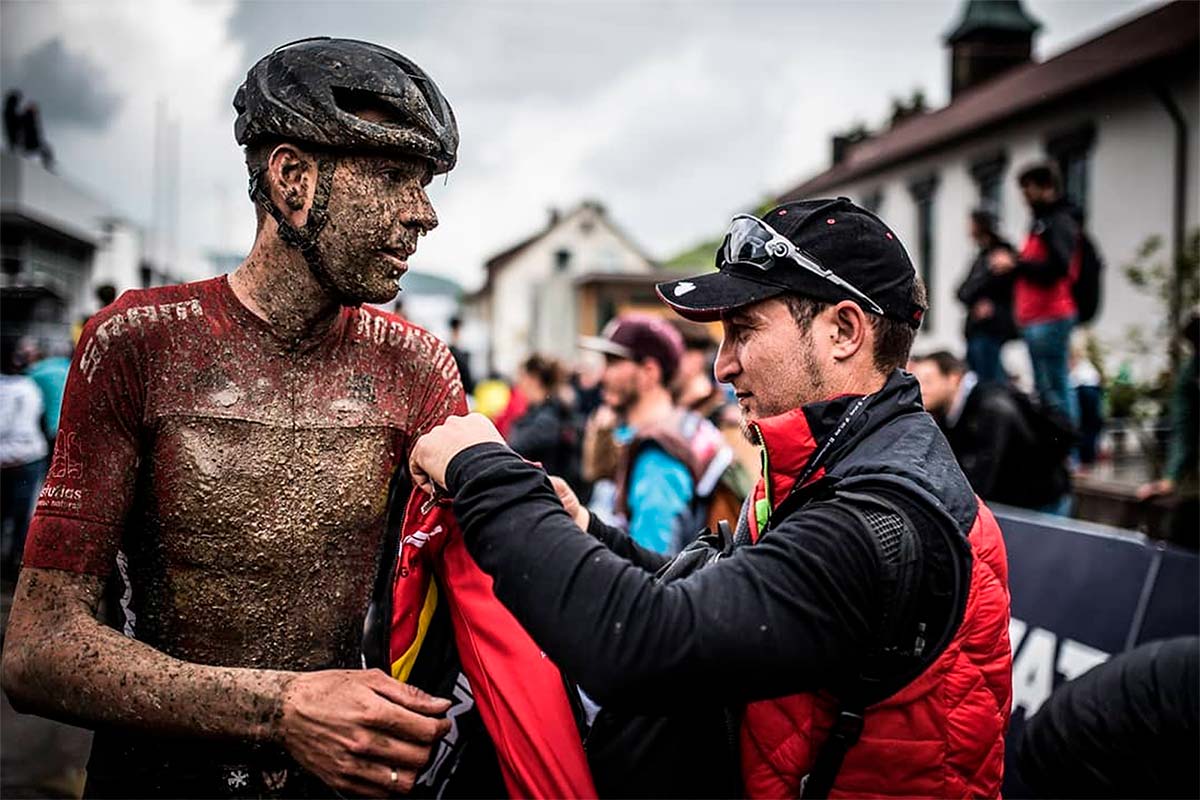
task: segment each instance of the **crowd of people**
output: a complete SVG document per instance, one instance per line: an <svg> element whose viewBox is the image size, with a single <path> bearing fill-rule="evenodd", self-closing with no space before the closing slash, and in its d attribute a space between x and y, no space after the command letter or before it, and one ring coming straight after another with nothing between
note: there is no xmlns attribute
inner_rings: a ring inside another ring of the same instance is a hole
<svg viewBox="0 0 1200 800"><path fill-rule="evenodd" d="M494 378L480 383L472 404L489 415L513 450L561 480L592 512L627 529L636 543L665 556L676 555L706 527L715 530L718 521L734 522L760 464L757 450L742 437L734 397L712 379L717 343L709 327L682 319L671 320L646 314L625 314L612 321L599 336L585 338L579 345L594 355L591 368L571 367L552 357L536 353L524 359L511 386Z"/></svg>
<svg viewBox="0 0 1200 800"><path fill-rule="evenodd" d="M800 201L732 219L712 272L658 284L665 315L622 314L582 345L604 360L599 372L571 371L542 353L528 356L513 384L472 380L454 334L449 345L378 305L392 300L419 238L438 223L425 187L457 163L458 131L452 108L431 77L399 53L366 42L316 37L277 48L253 66L233 99L258 227L252 251L233 273L191 284L128 291L85 324L67 378L48 472L46 402L19 358L6 359L0 399L24 421L12 431L14 467L44 472L5 635L2 683L15 709L94 728L86 791L92 797L591 796L1000 796L1013 687L1008 575L1003 534L982 493L1009 493L1033 447L1055 447L1062 468L1079 415L1067 390L1065 342L1084 305L1066 246L1074 218L1036 172L1021 174L1039 221L1019 256L991 241L986 273L1011 280L1013 317L1031 349L1044 428L1032 427L1026 399L944 353L910 358L928 301L904 246L884 220L844 198ZM982 412L1028 448L1016 454L987 445ZM1042 509L1062 502L1058 470L1040 495L1016 498ZM1057 748L1093 775L1107 765L1089 749ZM1195 736L1197 712L1187 708L1167 735ZM1194 669L1191 647L1147 657ZM981 322L1003 296L972 295ZM996 349L976 344L971 358L988 364ZM1180 769L1167 786L1194 787ZM467 383L481 412L467 414Z"/></svg>

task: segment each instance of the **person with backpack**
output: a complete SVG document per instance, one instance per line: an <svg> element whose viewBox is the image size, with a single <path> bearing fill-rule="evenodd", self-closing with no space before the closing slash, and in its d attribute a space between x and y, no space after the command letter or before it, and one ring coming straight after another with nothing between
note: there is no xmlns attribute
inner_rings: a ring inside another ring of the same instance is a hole
<svg viewBox="0 0 1200 800"><path fill-rule="evenodd" d="M958 358L945 350L913 358L908 369L917 378L925 407L942 428L960 466L978 495L985 500L1057 514L1067 514L1070 501L1070 477L1066 465L1073 439L1069 425L1051 417L1011 385L983 381Z"/></svg>
<svg viewBox="0 0 1200 800"><path fill-rule="evenodd" d="M679 407L670 389L685 349L681 334L664 319L641 314L626 314L610 322L598 337L584 337L581 346L604 354L606 364L602 379L605 396L615 411L617 424L610 433L616 448L614 511L627 521L629 534L637 544L664 555L675 555L706 523L714 499L723 500L717 513L731 520L736 516L741 497L728 502L726 492L718 492L722 477L733 462L733 454L716 427L698 413Z"/></svg>
<svg viewBox="0 0 1200 800"><path fill-rule="evenodd" d="M880 219L845 198L789 202L760 217L736 216L717 255L717 272L658 284L658 294L677 313L699 321L721 320L724 335L715 366L717 380L734 385L746 434L763 448L764 472L730 534L706 535L669 563L575 505L568 514L545 473L511 453L483 415L450 418L417 441L409 464L417 486L450 494L470 553L493 579L495 594L550 657L602 707L599 715L658 715L671 742L622 735L620 726L593 727L588 737L589 758L601 796L900 797L998 797L1012 687L1005 546L995 519L973 491L944 436L922 406L918 384L903 368L926 308L923 288L897 235ZM619 739L629 746L601 766L594 753ZM670 747L692 733L704 748Z"/></svg>
<svg viewBox="0 0 1200 800"><path fill-rule="evenodd" d="M1075 325L1089 322L1098 312L1101 264L1093 243L1083 230L1081 212L1063 196L1061 177L1055 163L1045 162L1032 165L1019 172L1018 183L1033 215L1030 232L1019 255L1015 256L1009 251L997 250L990 257L990 269L996 276L1014 274L1014 315L1028 348L1038 397L1042 405L1055 408L1075 426L1079 425L1080 414L1077 399L1070 385L1069 353L1071 333Z"/></svg>

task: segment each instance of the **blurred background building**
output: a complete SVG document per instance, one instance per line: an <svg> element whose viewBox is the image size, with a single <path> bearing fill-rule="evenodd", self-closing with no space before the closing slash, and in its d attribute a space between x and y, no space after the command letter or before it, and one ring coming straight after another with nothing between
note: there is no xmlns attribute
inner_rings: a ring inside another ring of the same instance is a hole
<svg viewBox="0 0 1200 800"><path fill-rule="evenodd" d="M80 320L97 310L96 288L108 284L119 293L127 289L180 282L213 273L217 267L199 258L177 258L171 261L153 257L154 239L142 228L122 217L105 201L48 168L41 162L11 149L0 153L0 311L5 339L28 335L43 341L70 340Z"/></svg>
<svg viewBox="0 0 1200 800"><path fill-rule="evenodd" d="M1151 242L1161 243L1156 256L1172 265L1182 261L1189 231L1200 228L1197 171L1197 127L1200 122L1200 3L1176 2L1157 8L1038 64L1031 59L1033 38L1041 25L1015 0L1004 2L969 0L946 37L951 102L940 110L925 110L921 98L895 107L891 126L879 131L853 130L832 137L830 167L782 194L781 201L820 196L846 195L883 216L905 243L929 290L931 312L924 322L918 347L960 349L964 310L954 295L975 250L967 232L967 211L978 206L991 208L1009 239L1020 243L1030 217L1016 182L1017 172L1028 163L1049 158L1059 163L1068 198L1086 214L1086 226L1107 261L1102 307L1092 329L1110 365L1131 364L1136 378L1149 379L1165 366L1166 348L1139 349L1170 312L1155 294L1134 291L1123 268ZM1009 345L1004 358L1011 371L1025 371L1023 346L1017 340Z"/></svg>
<svg viewBox="0 0 1200 800"><path fill-rule="evenodd" d="M654 296L654 282L665 279L651 257L613 222L603 205L595 201L586 201L566 212L551 210L545 227L485 261L485 284L467 299L467 315L479 321L485 335L483 360L489 371L513 376L520 361L533 351L548 354L569 362L576 360L578 336L593 334L618 313L636 308L647 308L664 313Z"/></svg>

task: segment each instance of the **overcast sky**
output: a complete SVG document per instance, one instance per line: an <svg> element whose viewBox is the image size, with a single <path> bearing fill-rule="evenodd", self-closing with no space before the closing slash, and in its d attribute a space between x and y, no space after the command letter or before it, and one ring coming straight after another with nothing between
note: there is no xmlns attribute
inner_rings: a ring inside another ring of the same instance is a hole
<svg viewBox="0 0 1200 800"><path fill-rule="evenodd" d="M485 258L544 226L547 210L596 198L652 257L663 259L722 230L730 215L828 166L828 135L859 120L875 127L887 117L891 98L922 88L934 108L947 102L947 56L940 37L957 21L963 0L907 2L356 2L184 2L17 2L0 0L0 81L38 102L61 171L141 225L151 223L156 104L162 99L181 130L180 240L184 249L246 252L253 236L253 213L245 194L245 171L232 135L234 91L253 62L279 44L315 34L362 38L395 48L420 64L440 86L456 111L461 131L460 164L430 190L443 224L422 243L412 265L476 287ZM1025 0L1025 8L1044 25L1035 47L1042 59L1157 4L1151 0Z"/></svg>

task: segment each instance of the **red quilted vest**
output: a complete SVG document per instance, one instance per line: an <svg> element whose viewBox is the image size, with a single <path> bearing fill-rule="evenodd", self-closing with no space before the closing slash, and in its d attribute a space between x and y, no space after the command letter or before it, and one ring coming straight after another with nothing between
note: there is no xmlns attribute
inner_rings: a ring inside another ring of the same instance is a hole
<svg viewBox="0 0 1200 800"><path fill-rule="evenodd" d="M962 623L947 648L925 672L895 695L867 709L862 737L847 754L831 792L832 797L999 797L1003 773L1004 741L1011 705L1011 652L1008 634L1009 600L1005 548L998 525L986 506L980 500L968 536L973 556L969 593ZM814 693L756 702L747 707L740 735L744 788L749 797L798 798L801 780L811 769L836 715L836 700L831 694ZM770 508L777 507L818 445L800 409L758 424L764 447L767 480L756 487L757 515L752 510L750 521L755 537ZM827 474L823 468L806 480L806 485Z"/></svg>

